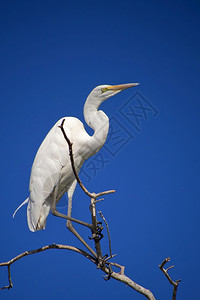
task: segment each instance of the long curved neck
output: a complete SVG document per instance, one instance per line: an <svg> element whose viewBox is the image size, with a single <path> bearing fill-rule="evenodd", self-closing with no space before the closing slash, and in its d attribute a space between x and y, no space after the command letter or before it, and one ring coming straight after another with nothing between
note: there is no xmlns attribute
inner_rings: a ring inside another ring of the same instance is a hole
<svg viewBox="0 0 200 300"><path fill-rule="evenodd" d="M91 150L91 156L98 152L101 149L105 142L108 134L109 126L109 119L106 114L102 111L98 110L101 103L101 101L95 98L91 95L89 95L85 103L84 108L84 117L86 122L94 131L94 133L89 140L89 144L88 145Z"/></svg>

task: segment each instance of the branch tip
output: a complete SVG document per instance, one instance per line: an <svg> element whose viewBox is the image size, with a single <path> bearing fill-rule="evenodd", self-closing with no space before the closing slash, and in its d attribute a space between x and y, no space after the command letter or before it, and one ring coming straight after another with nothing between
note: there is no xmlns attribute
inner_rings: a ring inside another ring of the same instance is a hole
<svg viewBox="0 0 200 300"><path fill-rule="evenodd" d="M176 300L177 289L180 281L181 281L180 279L175 281L174 282L168 273L168 271L174 267L175 266L171 266L166 269L164 269L164 265L171 260L170 259L169 257L164 260L163 261L159 267L166 277L170 283L171 284L173 285L173 298L171 299Z"/></svg>

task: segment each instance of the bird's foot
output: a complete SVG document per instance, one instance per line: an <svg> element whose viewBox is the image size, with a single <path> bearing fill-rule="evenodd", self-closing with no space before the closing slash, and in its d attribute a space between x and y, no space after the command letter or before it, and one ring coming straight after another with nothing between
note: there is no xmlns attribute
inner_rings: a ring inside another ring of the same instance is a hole
<svg viewBox="0 0 200 300"><path fill-rule="evenodd" d="M95 230L92 230L92 237L89 237L90 240L94 239L95 240L98 242L105 236L101 233L103 229L102 222L97 222L97 226L96 226Z"/></svg>
<svg viewBox="0 0 200 300"><path fill-rule="evenodd" d="M108 265L109 271L107 275L103 276L104 280L107 281L110 279L113 272L110 262Z"/></svg>
<svg viewBox="0 0 200 300"><path fill-rule="evenodd" d="M100 232L104 229L102 225L102 224L101 220L100 222L97 222L97 226L96 230L99 232Z"/></svg>
<svg viewBox="0 0 200 300"><path fill-rule="evenodd" d="M97 231L98 232L92 233L92 237L89 237L90 240L94 240L93 239L97 242L99 242L104 236L102 233Z"/></svg>

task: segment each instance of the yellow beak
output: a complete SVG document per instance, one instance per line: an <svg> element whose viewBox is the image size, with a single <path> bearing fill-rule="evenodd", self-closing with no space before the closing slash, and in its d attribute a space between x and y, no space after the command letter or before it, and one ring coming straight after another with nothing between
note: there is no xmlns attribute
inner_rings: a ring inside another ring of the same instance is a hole
<svg viewBox="0 0 200 300"><path fill-rule="evenodd" d="M129 83L127 84L123 84L110 86L103 89L104 91L111 90L116 91L120 91L136 86L140 84L138 83Z"/></svg>

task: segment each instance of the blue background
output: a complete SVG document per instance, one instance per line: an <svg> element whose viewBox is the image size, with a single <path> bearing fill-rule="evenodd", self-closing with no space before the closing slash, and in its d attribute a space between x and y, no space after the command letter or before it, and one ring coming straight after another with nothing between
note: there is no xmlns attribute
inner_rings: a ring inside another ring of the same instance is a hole
<svg viewBox="0 0 200 300"><path fill-rule="evenodd" d="M21 208L13 221L12 214L18 205L27 198L30 172L32 163L37 150L45 135L58 119L64 116L75 116L84 121L82 110L86 97L93 88L100 84L115 84L133 82L140 82L140 86L123 92L107 101L101 107L109 117L113 117L129 132L132 138L114 155L110 155L105 148L100 151L109 161L94 174L91 168L84 166L90 174L90 179L85 182L89 190L98 192L108 189L116 189L115 195L105 197L104 201L98 204L98 210L102 210L110 226L113 252L118 254L115 261L126 266L126 274L138 283L151 290L157 299L171 299L172 288L158 267L163 259L170 256L175 267L170 273L173 279L183 279L179 287L177 299L199 299L199 255L200 251L199 234L200 219L199 214L199 112L200 108L199 91L199 1L72 1L1 1L0 10L1 71L0 76L1 87L0 92L1 116L0 121L1 143L1 199L0 222L1 238L0 261L5 261L26 250L34 249L52 243L59 243L82 247L79 243L65 227L65 221L49 215L46 230L35 233L29 232L26 221L26 207ZM102 278L103 273L95 268L93 264L77 254L58 250L51 250L43 253L27 257L12 266L13 289L1 291L1 298L6 299L51 299L60 298L71 299L144 299L144 297L119 282L112 280L105 282ZM157 111L156 116L149 112L147 118L139 118L139 131L121 114L120 109L136 91L146 99ZM90 216L88 208L89 200L78 187L73 204L73 216L89 222ZM0 268L0 286L7 284L7 268ZM77 230L87 239L89 231L76 225ZM66 212L66 196L59 204L60 211ZM108 243L106 237L102 242L104 254L108 253ZM93 133L87 126L88 132Z"/></svg>

